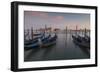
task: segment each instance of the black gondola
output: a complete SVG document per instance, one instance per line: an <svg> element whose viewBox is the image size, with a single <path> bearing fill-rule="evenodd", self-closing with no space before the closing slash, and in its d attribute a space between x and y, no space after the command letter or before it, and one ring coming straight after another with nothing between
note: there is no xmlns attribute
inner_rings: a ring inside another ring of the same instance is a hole
<svg viewBox="0 0 100 73"><path fill-rule="evenodd" d="M31 44L25 45L24 44L24 48L28 49L33 48L38 48L42 45L39 43L39 39L41 40L41 43L45 41L50 38L51 35L49 34L48 36L41 38L39 38L38 37L37 42L31 42Z"/></svg>
<svg viewBox="0 0 100 73"><path fill-rule="evenodd" d="M84 38L80 36L76 35L78 36L73 35L72 36L74 43L81 47L87 48L90 49L90 42L87 42L85 39L84 41L85 36Z"/></svg>
<svg viewBox="0 0 100 73"><path fill-rule="evenodd" d="M35 38L31 40L28 40L24 41L24 45L29 45L35 43L37 43L39 38L43 39L42 38L44 37L44 33L42 34L40 36L40 34Z"/></svg>
<svg viewBox="0 0 100 73"><path fill-rule="evenodd" d="M52 45L56 44L57 35L55 34L54 36L50 38L45 41L43 41L42 47L48 47Z"/></svg>
<svg viewBox="0 0 100 73"><path fill-rule="evenodd" d="M38 42L30 44L31 45L26 45L23 47L27 49L34 48L39 48L48 47L55 44L56 43L57 35L56 34L52 37L51 37L50 33L48 36L38 40ZM40 41L39 42L39 40L40 40Z"/></svg>

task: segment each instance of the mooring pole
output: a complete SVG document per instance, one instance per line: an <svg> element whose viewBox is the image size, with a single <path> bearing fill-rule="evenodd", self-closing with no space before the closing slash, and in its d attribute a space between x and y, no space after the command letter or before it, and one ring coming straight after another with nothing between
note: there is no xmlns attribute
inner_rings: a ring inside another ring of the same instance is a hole
<svg viewBox="0 0 100 73"><path fill-rule="evenodd" d="M33 41L33 27L31 27L31 38Z"/></svg>

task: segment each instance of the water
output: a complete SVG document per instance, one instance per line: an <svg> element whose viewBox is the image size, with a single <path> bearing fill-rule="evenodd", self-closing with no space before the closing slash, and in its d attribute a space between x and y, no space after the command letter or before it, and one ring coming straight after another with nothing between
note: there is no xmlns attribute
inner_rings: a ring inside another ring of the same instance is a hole
<svg viewBox="0 0 100 73"><path fill-rule="evenodd" d="M75 45L74 41L73 43L72 33L66 33L68 34L64 33L58 33L57 35L58 37L56 41L56 45L46 48L40 48L36 49L24 50L24 60L25 62L32 61L40 61L55 60L63 60L78 59L86 59L90 58L90 53L89 53L83 49L87 49L85 48L80 48L79 46Z"/></svg>

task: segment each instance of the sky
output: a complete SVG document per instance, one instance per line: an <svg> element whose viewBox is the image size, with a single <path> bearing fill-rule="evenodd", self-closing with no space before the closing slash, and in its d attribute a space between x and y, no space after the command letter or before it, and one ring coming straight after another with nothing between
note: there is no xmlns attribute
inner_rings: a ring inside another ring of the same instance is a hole
<svg viewBox="0 0 100 73"><path fill-rule="evenodd" d="M67 26L67 29L71 29L75 30L77 25L78 27L78 29L82 29L87 28L85 29L90 29L90 14L76 13L67 13L53 12L46 12L32 11L24 11L24 25L25 29L29 29L33 28L34 30L42 28L45 28L45 24L47 27L51 27L53 29L58 28L62 30L66 28Z"/></svg>

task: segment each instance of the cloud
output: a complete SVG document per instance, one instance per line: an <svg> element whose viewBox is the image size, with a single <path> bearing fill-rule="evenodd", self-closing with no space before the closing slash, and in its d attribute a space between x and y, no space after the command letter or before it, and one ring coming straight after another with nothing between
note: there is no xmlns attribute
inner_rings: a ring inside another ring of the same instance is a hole
<svg viewBox="0 0 100 73"><path fill-rule="evenodd" d="M56 16L55 19L59 20L63 20L65 18L62 16Z"/></svg>
<svg viewBox="0 0 100 73"><path fill-rule="evenodd" d="M47 18L48 17L48 13L36 11L25 11L25 15L35 16L40 17Z"/></svg>
<svg viewBox="0 0 100 73"><path fill-rule="evenodd" d="M45 12L33 11L25 11L24 13L25 15L37 17L43 19L48 19L50 21L57 21L55 22L59 21L64 20L64 17L59 15L60 16L52 16Z"/></svg>
<svg viewBox="0 0 100 73"><path fill-rule="evenodd" d="M47 17L45 18L49 17L47 13L40 13L39 15L42 17Z"/></svg>
<svg viewBox="0 0 100 73"><path fill-rule="evenodd" d="M64 17L62 16L52 16L51 18L51 22L57 23L61 23L64 22Z"/></svg>

